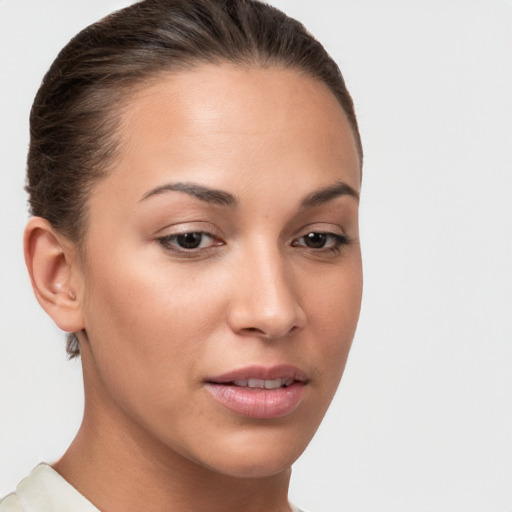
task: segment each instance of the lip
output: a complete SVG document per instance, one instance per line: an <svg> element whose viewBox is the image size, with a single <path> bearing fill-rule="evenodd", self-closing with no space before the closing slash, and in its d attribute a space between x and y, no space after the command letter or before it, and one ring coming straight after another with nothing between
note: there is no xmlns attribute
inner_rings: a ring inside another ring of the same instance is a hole
<svg viewBox="0 0 512 512"><path fill-rule="evenodd" d="M260 365L253 365L227 372L221 375L206 378L205 381L218 384L229 383L235 380L241 380L253 378L264 380L271 380L279 378L289 379L293 379L299 382L305 383L309 380L306 373L293 365L285 364L281 364L268 367Z"/></svg>
<svg viewBox="0 0 512 512"><path fill-rule="evenodd" d="M309 380L307 374L295 366L286 364L269 367L254 365L235 370L205 379L205 387L218 402L233 412L249 418L272 419L283 417L293 413L299 406L304 398L305 390ZM241 381L250 379L269 380L281 379L293 381L290 385L273 389L255 388L234 385L234 381Z"/></svg>

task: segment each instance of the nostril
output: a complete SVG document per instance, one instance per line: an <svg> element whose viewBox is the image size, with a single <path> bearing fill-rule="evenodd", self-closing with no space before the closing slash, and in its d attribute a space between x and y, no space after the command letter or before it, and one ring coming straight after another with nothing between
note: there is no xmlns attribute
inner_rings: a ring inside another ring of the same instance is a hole
<svg viewBox="0 0 512 512"><path fill-rule="evenodd" d="M247 333L260 334L265 334L261 329L254 327L249 327L242 329Z"/></svg>
<svg viewBox="0 0 512 512"><path fill-rule="evenodd" d="M296 325L291 327L291 329L285 333L278 333L268 332L263 329L255 327L248 327L241 330L241 332L247 335L253 335L269 340L277 339L285 335L287 336L295 333L301 329Z"/></svg>

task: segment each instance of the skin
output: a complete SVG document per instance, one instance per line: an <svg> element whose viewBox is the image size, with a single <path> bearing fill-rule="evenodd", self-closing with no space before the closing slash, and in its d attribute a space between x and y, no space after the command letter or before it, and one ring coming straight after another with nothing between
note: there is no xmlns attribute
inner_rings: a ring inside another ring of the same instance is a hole
<svg viewBox="0 0 512 512"><path fill-rule="evenodd" d="M84 421L71 447L54 467L102 511L288 511L287 494L291 465L305 448L322 420L341 378L358 319L362 287L361 257L358 236L358 201L360 166L351 129L337 100L325 85L292 69L203 65L192 71L168 74L135 94L124 113L119 136L121 152L107 177L95 186L88 203L89 222L84 255L40 218L30 219L25 238L26 257L37 298L62 329L87 332L80 336L85 388ZM206 378L254 364L269 366L286 363L300 368L308 377L301 403L291 413L272 419L247 418L230 410L214 399L205 386ZM172 188L178 183L206 187L231 195L237 205L218 204ZM198 249L180 249L178 234L205 231ZM310 247L305 236L313 232L327 233L324 247ZM311 199L316 192L336 187L336 192ZM336 243L339 236L347 237L348 243Z"/></svg>

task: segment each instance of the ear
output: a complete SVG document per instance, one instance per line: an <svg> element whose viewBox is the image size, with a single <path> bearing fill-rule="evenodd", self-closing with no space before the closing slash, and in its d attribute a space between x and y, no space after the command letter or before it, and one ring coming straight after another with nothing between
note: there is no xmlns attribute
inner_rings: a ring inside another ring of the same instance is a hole
<svg viewBox="0 0 512 512"><path fill-rule="evenodd" d="M82 288L81 283L81 272L78 265L79 260L76 248L71 242L61 235L55 232L49 222L40 217L33 217L28 220L24 235L24 251L26 263L35 295L39 303L61 330L68 332L78 332L84 329L84 324L79 293Z"/></svg>

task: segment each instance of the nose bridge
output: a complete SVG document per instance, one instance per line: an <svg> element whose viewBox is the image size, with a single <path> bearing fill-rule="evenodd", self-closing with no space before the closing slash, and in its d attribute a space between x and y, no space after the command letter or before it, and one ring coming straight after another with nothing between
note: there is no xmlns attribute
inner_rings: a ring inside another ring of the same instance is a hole
<svg viewBox="0 0 512 512"><path fill-rule="evenodd" d="M305 316L295 289L292 270L287 264L286 260L277 244L260 243L252 244L252 248L242 258L239 281L240 290L232 310L232 324L235 329L247 333L257 333L267 338L276 339L303 327L305 320Z"/></svg>

